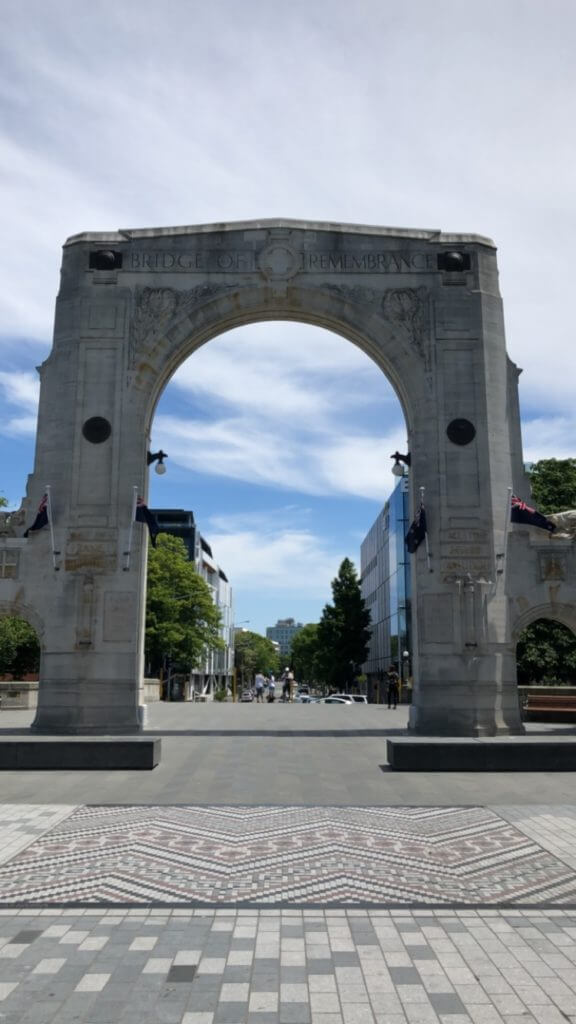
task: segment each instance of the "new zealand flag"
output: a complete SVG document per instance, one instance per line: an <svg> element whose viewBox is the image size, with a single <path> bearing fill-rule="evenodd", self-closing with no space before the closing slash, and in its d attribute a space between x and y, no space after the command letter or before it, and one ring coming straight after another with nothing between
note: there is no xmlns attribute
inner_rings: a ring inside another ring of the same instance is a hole
<svg viewBox="0 0 576 1024"><path fill-rule="evenodd" d="M406 547L409 553L414 553L425 538L427 533L426 515L424 505L421 504L419 510L406 535L405 540Z"/></svg>
<svg viewBox="0 0 576 1024"><path fill-rule="evenodd" d="M38 511L35 519L32 525L25 531L24 536L26 538L28 537L30 532L37 531L41 529L49 523L48 514L48 498L47 494L44 494L38 508Z"/></svg>
<svg viewBox="0 0 576 1024"><path fill-rule="evenodd" d="M544 515L528 505L515 496L511 497L511 522L534 526L552 532L556 529L556 526Z"/></svg>
<svg viewBox="0 0 576 1024"><path fill-rule="evenodd" d="M157 536L160 531L158 523L144 502L142 498L138 497L137 502L135 516L135 521L141 522L147 525L152 546L156 548L156 540Z"/></svg>

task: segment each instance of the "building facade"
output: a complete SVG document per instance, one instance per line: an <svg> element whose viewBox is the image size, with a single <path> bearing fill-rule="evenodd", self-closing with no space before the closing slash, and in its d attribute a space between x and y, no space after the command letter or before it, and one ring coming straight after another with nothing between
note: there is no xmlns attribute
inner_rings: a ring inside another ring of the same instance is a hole
<svg viewBox="0 0 576 1024"><path fill-rule="evenodd" d="M362 669L367 678L367 695L370 702L383 702L386 694L386 672L392 664L400 674L404 695L410 684L411 664L411 604L409 555L406 550L404 539L409 526L409 509L408 476L403 476L367 534L361 546L361 593L371 613L371 636L368 657Z"/></svg>
<svg viewBox="0 0 576 1024"><path fill-rule="evenodd" d="M297 622L292 618L278 620L275 626L266 627L266 637L273 642L278 644L279 653L282 659L289 659L291 653L292 641L294 637L303 627L303 623Z"/></svg>
<svg viewBox="0 0 576 1024"><path fill-rule="evenodd" d="M233 594L228 578L215 560L210 546L199 530L192 511L175 509L151 509L161 531L183 539L190 560L194 562L197 571L209 588L214 603L220 612L221 619L220 634L224 644L224 649L209 651L201 663L193 667L188 680L182 682L184 689L181 695L190 700L196 695L211 697L215 691L224 688L231 690L234 664Z"/></svg>

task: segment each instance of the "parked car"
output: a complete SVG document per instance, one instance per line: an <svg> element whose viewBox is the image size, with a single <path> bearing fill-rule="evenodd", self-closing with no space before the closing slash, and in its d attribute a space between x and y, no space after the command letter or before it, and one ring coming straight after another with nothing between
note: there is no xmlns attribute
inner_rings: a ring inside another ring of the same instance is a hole
<svg viewBox="0 0 576 1024"><path fill-rule="evenodd" d="M300 703L311 703L313 699L310 695L308 691L297 691L295 698L295 702Z"/></svg>
<svg viewBox="0 0 576 1024"><path fill-rule="evenodd" d="M246 689L241 692L240 702L253 702L254 698L254 695L251 689Z"/></svg>
<svg viewBox="0 0 576 1024"><path fill-rule="evenodd" d="M350 703L355 703L366 704L367 700L366 696L358 694L353 694L339 693L330 695L345 700Z"/></svg>
<svg viewBox="0 0 576 1024"><path fill-rule="evenodd" d="M354 702L343 699L337 696L329 696L327 697L321 698L310 701L310 703L315 704L336 704L344 706L351 706Z"/></svg>

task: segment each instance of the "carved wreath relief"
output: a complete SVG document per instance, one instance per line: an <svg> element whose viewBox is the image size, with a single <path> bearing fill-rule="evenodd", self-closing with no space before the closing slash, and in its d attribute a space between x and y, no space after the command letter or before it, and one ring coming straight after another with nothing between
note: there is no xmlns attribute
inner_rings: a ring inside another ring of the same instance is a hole
<svg viewBox="0 0 576 1024"><path fill-rule="evenodd" d="M160 288L146 287L136 289L130 335L129 368L134 368L137 350L142 354L147 353L161 334L165 332L172 321L186 316L196 307L209 300L217 294L228 290L233 286L218 284L205 284L181 292L171 288Z"/></svg>

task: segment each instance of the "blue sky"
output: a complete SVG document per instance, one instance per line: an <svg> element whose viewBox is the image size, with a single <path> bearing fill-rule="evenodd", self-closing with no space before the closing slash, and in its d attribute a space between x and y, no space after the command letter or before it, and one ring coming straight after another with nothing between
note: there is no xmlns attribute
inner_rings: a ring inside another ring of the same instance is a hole
<svg viewBox="0 0 576 1024"><path fill-rule="evenodd" d="M19 506L33 462L38 366L48 356L62 242L79 231L280 217L476 232L497 242L510 355L520 365L525 459L575 456L573 283L576 12L572 0L552 0L544 6L525 0L465 5L455 0L415 0L407 6L380 0L295 0L289 5L269 0L164 0L125 0L122 4L31 1L5 9L0 47L0 147L3 193L0 308L0 433L3 459L0 491ZM167 475L152 479L151 504L191 508L236 590L236 618L261 631L282 616L314 621L330 596L330 583L344 555L359 561L359 543L393 484L388 455L406 441L399 405L382 373L348 341L306 325L263 323L229 333L207 344L180 368L160 401L152 441L170 452Z"/></svg>

